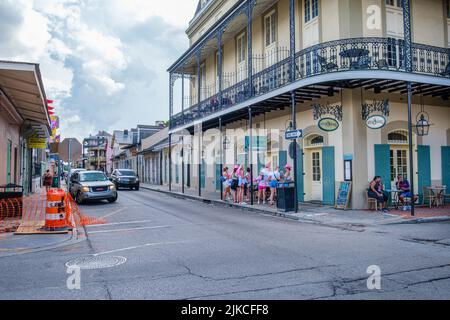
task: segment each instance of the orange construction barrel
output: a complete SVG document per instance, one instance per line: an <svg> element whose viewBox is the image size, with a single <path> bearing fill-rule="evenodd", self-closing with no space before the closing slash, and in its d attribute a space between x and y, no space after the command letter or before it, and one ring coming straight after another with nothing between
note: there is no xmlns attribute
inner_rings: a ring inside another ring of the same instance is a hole
<svg viewBox="0 0 450 320"><path fill-rule="evenodd" d="M66 211L66 200L65 202L66 195L65 191L61 189L52 189L47 192L47 200L45 220L45 225L44 229L51 230L55 230L66 229L68 226Z"/></svg>

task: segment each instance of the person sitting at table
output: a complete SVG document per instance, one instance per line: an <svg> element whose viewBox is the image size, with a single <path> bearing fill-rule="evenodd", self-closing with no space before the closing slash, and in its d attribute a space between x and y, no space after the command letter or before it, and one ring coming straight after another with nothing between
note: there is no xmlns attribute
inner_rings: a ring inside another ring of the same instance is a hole
<svg viewBox="0 0 450 320"><path fill-rule="evenodd" d="M375 176L371 183L369 188L368 193L369 198L373 198L377 200L379 205L379 210L385 212L390 211L387 207L387 203L389 198L388 194L384 189L384 188L381 177L379 176Z"/></svg>
<svg viewBox="0 0 450 320"><path fill-rule="evenodd" d="M413 196L412 192L410 190L410 185L408 180L407 179L403 179L403 175L398 175L396 185L396 187L399 192L399 199L403 206L405 206L406 202L405 203L405 198L413 199L414 198L414 202L418 201L417 200L417 196L415 195Z"/></svg>

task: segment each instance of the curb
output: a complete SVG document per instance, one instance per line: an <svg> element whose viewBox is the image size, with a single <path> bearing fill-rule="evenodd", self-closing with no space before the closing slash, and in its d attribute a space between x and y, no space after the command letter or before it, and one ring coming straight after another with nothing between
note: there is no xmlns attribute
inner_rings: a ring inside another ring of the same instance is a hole
<svg viewBox="0 0 450 320"><path fill-rule="evenodd" d="M324 222L305 218L282 212L274 212L247 206L237 205L233 203L224 202L221 200L211 200L196 196L184 194L177 192L163 190L141 185L141 188L147 190L164 194L180 199L185 199L202 202L207 204L211 204L222 207L229 207L239 209L243 211L252 212L267 215L284 218L292 220L321 225L341 227L341 224L328 224ZM421 218L406 220L398 216L399 220L390 222L369 224L366 227L374 225L385 225L408 224L418 224L450 221L450 217L446 216L439 217Z"/></svg>
<svg viewBox="0 0 450 320"><path fill-rule="evenodd" d="M148 187L141 185L141 188L147 190L164 194L169 195L175 198L182 199L187 199L202 202L208 204L212 204L216 206L240 209L240 210L278 217L280 217L292 220L298 221L302 220L298 217L287 213L279 212L274 212L265 210L236 204L232 203L224 202L221 200L211 200L196 196L189 195L183 194L176 192L167 191L154 188Z"/></svg>
<svg viewBox="0 0 450 320"><path fill-rule="evenodd" d="M385 225L405 224L419 224L428 223L445 222L450 221L450 217L448 216L440 216L438 217L422 218L418 218L407 220L397 221L399 222L386 223Z"/></svg>

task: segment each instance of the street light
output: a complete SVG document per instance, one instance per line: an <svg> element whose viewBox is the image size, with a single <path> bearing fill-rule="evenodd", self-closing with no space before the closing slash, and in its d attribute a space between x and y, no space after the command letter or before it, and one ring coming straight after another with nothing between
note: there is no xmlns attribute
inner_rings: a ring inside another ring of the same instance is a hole
<svg viewBox="0 0 450 320"><path fill-rule="evenodd" d="M424 110L423 97L422 95L421 97L421 111L417 114L416 119L416 123L415 127L417 135L420 136L427 136L429 133L430 125L429 118L429 114Z"/></svg>

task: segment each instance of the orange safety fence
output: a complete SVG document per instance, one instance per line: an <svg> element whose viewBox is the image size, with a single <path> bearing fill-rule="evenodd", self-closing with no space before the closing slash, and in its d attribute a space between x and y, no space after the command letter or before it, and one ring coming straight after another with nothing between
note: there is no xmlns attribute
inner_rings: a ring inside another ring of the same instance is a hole
<svg viewBox="0 0 450 320"><path fill-rule="evenodd" d="M39 233L38 231L45 226L46 211L47 203L47 194L34 194L23 198L11 199L6 199L0 200L0 233L16 232L25 233ZM90 225L105 224L107 219L93 217L84 215L79 207L70 194L66 194L65 201L67 224L68 228L80 227Z"/></svg>

